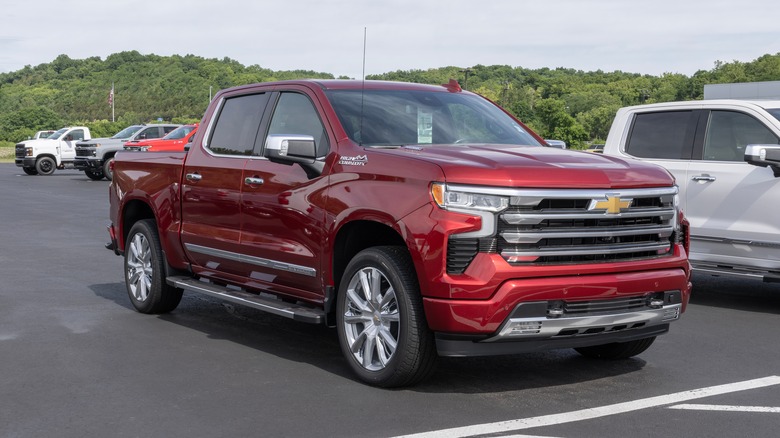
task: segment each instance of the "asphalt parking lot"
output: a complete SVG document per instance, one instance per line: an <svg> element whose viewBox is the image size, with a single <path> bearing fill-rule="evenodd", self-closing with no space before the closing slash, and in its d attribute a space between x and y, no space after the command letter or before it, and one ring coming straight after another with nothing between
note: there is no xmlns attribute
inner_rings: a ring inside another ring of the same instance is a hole
<svg viewBox="0 0 780 438"><path fill-rule="evenodd" d="M157 437L308 436L341 437L447 436L644 437L776 436L780 415L780 355L776 338L780 324L780 284L695 275L693 301L681 319L646 352L634 359L615 362L593 361L568 350L504 357L441 360L436 375L419 386L398 390L373 389L356 381L340 355L336 332L187 293L178 309L169 315L151 316L134 312L124 289L121 258L104 249L108 210L107 181L92 181L74 170L57 171L53 176L27 176L11 163L0 165L0 437Z"/></svg>

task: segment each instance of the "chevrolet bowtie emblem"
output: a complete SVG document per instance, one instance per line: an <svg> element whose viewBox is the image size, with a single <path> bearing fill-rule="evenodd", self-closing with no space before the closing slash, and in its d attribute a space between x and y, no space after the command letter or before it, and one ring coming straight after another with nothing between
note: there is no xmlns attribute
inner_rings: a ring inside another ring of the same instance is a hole
<svg viewBox="0 0 780 438"><path fill-rule="evenodd" d="M607 195L607 200L603 200L599 201L594 200L591 205L593 210L598 209L598 210L605 209L607 214L619 214L622 210L627 208L631 206L632 201L631 199L623 200L618 196Z"/></svg>

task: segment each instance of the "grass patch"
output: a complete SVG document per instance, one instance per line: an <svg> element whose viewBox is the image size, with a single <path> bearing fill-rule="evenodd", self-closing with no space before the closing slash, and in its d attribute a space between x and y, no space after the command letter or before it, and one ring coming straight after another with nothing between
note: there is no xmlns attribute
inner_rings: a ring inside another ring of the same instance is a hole
<svg viewBox="0 0 780 438"><path fill-rule="evenodd" d="M7 146L0 143L0 163L9 163L14 162L15 146L13 145Z"/></svg>

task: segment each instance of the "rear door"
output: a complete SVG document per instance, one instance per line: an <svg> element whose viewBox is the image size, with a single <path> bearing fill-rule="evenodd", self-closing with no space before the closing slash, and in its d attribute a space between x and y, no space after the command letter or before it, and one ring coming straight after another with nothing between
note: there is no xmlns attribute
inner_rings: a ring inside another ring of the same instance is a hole
<svg viewBox="0 0 780 438"><path fill-rule="evenodd" d="M688 109L682 110L656 110L648 112L638 112L634 116L626 143L626 154L664 167L674 176L680 191L680 198L683 208L685 209L689 164L692 157L694 145L701 117L701 111L697 109Z"/></svg>
<svg viewBox="0 0 780 438"><path fill-rule="evenodd" d="M257 89L249 90L243 89L224 95L211 123L207 128L201 144L193 145L185 161L182 194L182 216L181 239L186 253L195 266L195 270L213 277L222 277L243 281L229 276L243 276L240 239L241 227L241 191L244 185L243 174L246 163L255 148L261 120L270 94Z"/></svg>

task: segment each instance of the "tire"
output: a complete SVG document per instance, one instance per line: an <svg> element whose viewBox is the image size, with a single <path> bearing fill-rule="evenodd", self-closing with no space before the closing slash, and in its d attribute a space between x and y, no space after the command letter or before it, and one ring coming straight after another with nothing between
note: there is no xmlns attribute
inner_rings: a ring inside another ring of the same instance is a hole
<svg viewBox="0 0 780 438"><path fill-rule="evenodd" d="M176 308L182 299L182 290L168 285L165 280L165 263L155 221L148 219L139 221L132 226L127 238L124 259L125 279L128 295L133 305L139 312L147 314L157 314L170 312Z"/></svg>
<svg viewBox="0 0 780 438"><path fill-rule="evenodd" d="M33 167L24 167L22 168L25 174L30 175L36 175L38 174L37 170Z"/></svg>
<svg viewBox="0 0 780 438"><path fill-rule="evenodd" d="M113 175L113 173L111 169L111 166L114 160L114 157L110 157L105 160L102 167L102 171L103 175L108 181L112 181Z"/></svg>
<svg viewBox="0 0 780 438"><path fill-rule="evenodd" d="M637 355L645 351L653 344L655 337L642 339L621 343L613 343L587 347L575 348L577 352L586 357L592 358L612 360L626 359Z"/></svg>
<svg viewBox="0 0 780 438"><path fill-rule="evenodd" d="M84 171L86 176L90 179L96 181L102 180L104 177L104 175L102 171L97 171L89 169L88 169Z"/></svg>
<svg viewBox="0 0 780 438"><path fill-rule="evenodd" d="M339 287L337 302L337 330L342 352L353 370L362 381L380 387L397 387L415 384L429 376L435 368L437 357L434 337L425 320L421 295L412 262L405 248L386 246L366 249L356 255L348 264Z"/></svg>
<svg viewBox="0 0 780 438"><path fill-rule="evenodd" d="M35 168L37 174L47 176L53 174L56 169L56 163L54 159L50 157L42 157L37 160Z"/></svg>

